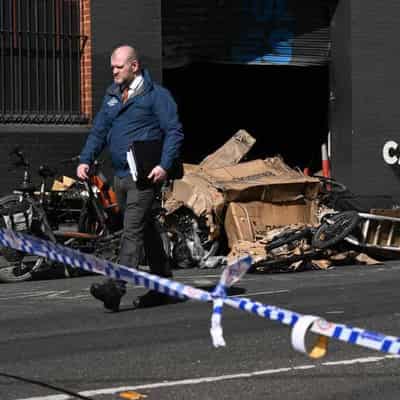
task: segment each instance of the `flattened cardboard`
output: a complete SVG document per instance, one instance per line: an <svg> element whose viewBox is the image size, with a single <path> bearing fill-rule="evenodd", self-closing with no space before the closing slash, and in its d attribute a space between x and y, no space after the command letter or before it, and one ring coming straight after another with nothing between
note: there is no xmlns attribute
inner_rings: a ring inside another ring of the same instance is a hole
<svg viewBox="0 0 400 400"><path fill-rule="evenodd" d="M232 261L236 259L245 255L251 255L253 259L253 263L256 263L265 259L266 257L265 245L258 242L236 241L227 257L228 261Z"/></svg>
<svg viewBox="0 0 400 400"><path fill-rule="evenodd" d="M195 174L190 174L183 177L182 179L174 181L172 191L169 195L165 205L167 212L172 212L181 206L185 206L192 210L197 216L204 216L206 219L208 227L209 227L210 239L218 237L220 230L219 217L220 219L225 202L222 194L201 177Z"/></svg>
<svg viewBox="0 0 400 400"><path fill-rule="evenodd" d="M196 164L184 163L183 164L184 175L188 175L189 174L198 172L200 169L199 165Z"/></svg>
<svg viewBox="0 0 400 400"><path fill-rule="evenodd" d="M196 175L187 175L183 179L174 181L173 187L172 198L177 201L181 202L192 210L196 215L201 216L221 209L224 205L224 199L222 194L201 177Z"/></svg>
<svg viewBox="0 0 400 400"><path fill-rule="evenodd" d="M244 130L239 130L222 146L213 153L208 156L200 163L200 167L204 169L214 169L237 164L248 152L255 143L256 141L249 133Z"/></svg>
<svg viewBox="0 0 400 400"><path fill-rule="evenodd" d="M296 224L303 225L316 225L318 222L316 215L317 203L313 201L302 199L302 200L280 203L260 202L258 201L245 203L231 202L228 207L225 217L224 225L228 241L229 248L232 248L236 242L241 241L253 242L265 236L269 230L277 227Z"/></svg>
<svg viewBox="0 0 400 400"><path fill-rule="evenodd" d="M256 141L245 131L238 131L234 136L215 152L202 161L201 165L184 164L184 175L182 179L174 181L173 188L166 205L166 209L175 210L179 204L188 207L198 216L205 216L209 224L210 232L216 233L225 218L224 213L226 206L232 202L247 202L258 201L269 203L300 202L315 199L319 191L320 181L316 178L310 178L286 165L281 157L275 157L250 161L237 164ZM300 207L295 213L294 208L279 208L274 213L291 215L303 212ZM296 223L307 218L295 217L285 220Z"/></svg>
<svg viewBox="0 0 400 400"><path fill-rule="evenodd" d="M259 200L273 202L293 201L304 197L308 199L315 199L320 189L320 183L319 179L306 176L300 172L292 169L286 165L280 157L263 160L260 159L242 163L232 166L210 170L203 170L206 177L214 186L223 192L227 202L236 201L244 201Z"/></svg>
<svg viewBox="0 0 400 400"><path fill-rule="evenodd" d="M53 183L51 190L54 191L66 191L77 181L67 176L63 176L58 179L54 180Z"/></svg>

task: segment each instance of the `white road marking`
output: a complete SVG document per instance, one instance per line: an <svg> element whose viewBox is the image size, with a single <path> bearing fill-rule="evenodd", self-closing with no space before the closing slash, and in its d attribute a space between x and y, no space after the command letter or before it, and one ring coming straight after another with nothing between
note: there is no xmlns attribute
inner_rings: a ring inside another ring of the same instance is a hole
<svg viewBox="0 0 400 400"><path fill-rule="evenodd" d="M215 275L201 275L183 276L185 275L173 277L175 278L173 279L182 279L182 281L191 280L198 280L196 279L202 280L203 278L207 279L208 278L215 278L214 282L212 283L217 284L221 275L222 274L217 274ZM258 277L252 278L254 277L250 277L247 276L240 278L240 282L249 281L255 281L255 280L259 281Z"/></svg>
<svg viewBox="0 0 400 400"><path fill-rule="evenodd" d="M71 290L59 290L57 291L53 290L51 291L47 291L25 292L17 293L12 296L5 297L0 295L0 301L7 300L15 300L29 298L42 298L53 299L70 300L86 298L90 298L92 295L87 294L87 290L84 290L82 294L77 293L75 294L71 293Z"/></svg>
<svg viewBox="0 0 400 400"><path fill-rule="evenodd" d="M13 295L23 295L35 293L36 292L41 290L36 290L35 292L35 289L32 290L28 291L18 291L12 290Z"/></svg>
<svg viewBox="0 0 400 400"><path fill-rule="evenodd" d="M45 297L50 298L59 297L59 296L70 292L70 290L61 290L63 291L58 291L54 293L48 295Z"/></svg>
<svg viewBox="0 0 400 400"><path fill-rule="evenodd" d="M4 300L8 300L21 299L35 297L42 297L58 293L57 291L39 291L31 293L20 295L16 295L8 297L1 297L0 295L0 301Z"/></svg>
<svg viewBox="0 0 400 400"><path fill-rule="evenodd" d="M197 279L193 281L193 284L196 286L207 286L216 285L216 282L214 280L206 279Z"/></svg>
<svg viewBox="0 0 400 400"><path fill-rule="evenodd" d="M344 365L350 365L360 363L369 363L381 361L384 357L367 357L365 358L361 358L346 360L327 362L321 364L327 366Z"/></svg>
<svg viewBox="0 0 400 400"><path fill-rule="evenodd" d="M300 365L302 366L293 367L294 370L304 370L311 369L316 367L316 365Z"/></svg>
<svg viewBox="0 0 400 400"><path fill-rule="evenodd" d="M291 291L289 290L273 290L271 291L254 292L250 292L242 295L228 296L231 297L244 297L260 295L271 294L276 294L287 293Z"/></svg>
<svg viewBox="0 0 400 400"><path fill-rule="evenodd" d="M59 297L59 299L64 300L71 300L87 298L89 299L90 297L92 300L93 296L92 295L86 294L81 294L83 295L79 295L65 296Z"/></svg>
<svg viewBox="0 0 400 400"><path fill-rule="evenodd" d="M269 375L315 368L319 366L322 367L331 367L341 365L348 365L360 363L373 363L383 361L386 359L395 359L400 358L400 356L394 355L387 355L387 356L359 358L347 360L343 360L323 363L315 365L302 365L291 367L272 369L241 373L207 377L172 381L166 381L148 384L133 386L128 386L90 390L79 392L79 395L84 396L114 395L124 391L130 391L150 389L179 386L218 382L228 380L251 378L256 376ZM72 398L72 396L61 394L63 395L54 395L34 397L25 398L16 400L68 400Z"/></svg>
<svg viewBox="0 0 400 400"><path fill-rule="evenodd" d="M344 311L338 310L333 310L331 311L327 311L324 313L329 314L344 314Z"/></svg>
<svg viewBox="0 0 400 400"><path fill-rule="evenodd" d="M0 301L24 299L27 298L46 298L50 299L71 300L87 298L91 298L92 296L88 294L89 288L80 290L74 295L71 290L55 290L22 292L18 292L13 294L14 295L6 296L7 295L0 296ZM278 290L273 290L254 292L249 292L244 294L238 295L233 295L228 297L244 297L262 295L271 295L285 293L289 293L291 290L277 289ZM199 285L202 284L214 284L214 282L203 280L195 283ZM144 288L140 286L136 286L130 289L130 291L143 290Z"/></svg>
<svg viewBox="0 0 400 400"><path fill-rule="evenodd" d="M199 278L200 279L196 279L192 280L191 284L197 287L198 286L213 286L217 285L218 281L209 279L205 279ZM241 279L241 282L248 282L256 279Z"/></svg>

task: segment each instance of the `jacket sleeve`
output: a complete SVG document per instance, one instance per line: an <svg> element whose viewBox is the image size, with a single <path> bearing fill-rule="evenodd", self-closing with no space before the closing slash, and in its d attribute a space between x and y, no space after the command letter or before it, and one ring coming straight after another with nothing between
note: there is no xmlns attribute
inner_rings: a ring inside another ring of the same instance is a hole
<svg viewBox="0 0 400 400"><path fill-rule="evenodd" d="M82 151L80 155L80 163L84 163L90 165L98 156L105 147L107 138L107 134L110 128L110 124L107 122L105 110L106 106L106 97L103 102L102 106L100 110L97 114L94 120L92 128L87 138L86 142Z"/></svg>
<svg viewBox="0 0 400 400"><path fill-rule="evenodd" d="M169 171L173 165L174 161L179 158L184 137L181 122L180 124L176 103L167 89L160 87L159 91L156 96L154 104L154 110L159 119L160 126L163 132L164 136L162 153L160 165L163 168L167 171Z"/></svg>

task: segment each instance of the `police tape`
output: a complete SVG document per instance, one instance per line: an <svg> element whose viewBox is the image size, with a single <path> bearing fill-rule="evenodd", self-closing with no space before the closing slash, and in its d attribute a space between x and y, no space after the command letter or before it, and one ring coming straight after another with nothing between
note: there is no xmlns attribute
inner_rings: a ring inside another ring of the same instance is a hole
<svg viewBox="0 0 400 400"><path fill-rule="evenodd" d="M119 279L152 289L170 296L174 296L183 299L192 299L205 302L213 302L213 309L210 331L214 347L225 346L221 321L222 317L223 306L227 305L239 310L254 314L260 317L292 326L291 340L294 349L308 355L313 358L320 358L326 354L329 338L390 354L400 354L400 338L331 322L317 316L304 315L270 305L266 305L246 298L231 297L227 296L227 289L239 280L249 269L252 261L250 256L246 256L225 267L222 272L220 280L212 293L165 278L150 274L107 261L63 246L28 235L0 228L0 243L4 246L92 272L104 275L114 279ZM309 350L306 346L305 338L308 331L318 335L316 343Z"/></svg>

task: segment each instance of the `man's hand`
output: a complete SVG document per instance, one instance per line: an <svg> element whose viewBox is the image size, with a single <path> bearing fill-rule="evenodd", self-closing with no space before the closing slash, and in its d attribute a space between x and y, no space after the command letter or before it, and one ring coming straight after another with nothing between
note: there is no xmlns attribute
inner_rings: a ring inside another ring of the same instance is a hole
<svg viewBox="0 0 400 400"><path fill-rule="evenodd" d="M152 180L153 183L161 182L167 179L167 172L160 166L156 166L156 168L155 166L147 177L148 179Z"/></svg>
<svg viewBox="0 0 400 400"><path fill-rule="evenodd" d="M89 165L87 164L81 163L83 164L79 164L77 168L77 175L80 179L84 180L88 179L88 177Z"/></svg>

